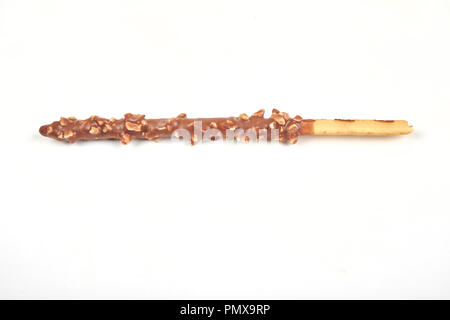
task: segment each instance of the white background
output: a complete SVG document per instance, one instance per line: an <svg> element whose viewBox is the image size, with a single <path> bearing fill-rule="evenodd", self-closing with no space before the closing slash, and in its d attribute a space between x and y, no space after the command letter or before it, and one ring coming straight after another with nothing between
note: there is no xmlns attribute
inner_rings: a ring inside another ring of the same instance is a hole
<svg viewBox="0 0 450 320"><path fill-rule="evenodd" d="M108 1L0 1L0 105L1 111L0 298L258 298L450 298L449 110L450 102L450 1ZM307 118L406 119L416 128L413 135L389 138L304 137L297 146L211 143L193 147L171 142L133 142L126 147L117 142L66 144L38 136L39 126L66 116L87 117L93 114L119 118L126 112L143 113L150 117L170 117L185 111L191 117L229 116L274 108Z"/></svg>

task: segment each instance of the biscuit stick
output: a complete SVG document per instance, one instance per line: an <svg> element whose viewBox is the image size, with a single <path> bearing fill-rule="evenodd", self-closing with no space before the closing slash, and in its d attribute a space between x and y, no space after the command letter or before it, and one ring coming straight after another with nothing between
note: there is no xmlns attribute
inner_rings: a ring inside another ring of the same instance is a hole
<svg viewBox="0 0 450 320"><path fill-rule="evenodd" d="M63 118L48 125L43 126L38 130L44 136L71 143L81 140L102 140L113 139L120 140L123 144L127 144L134 139L144 139L155 141L161 138L168 138L173 137L188 140L191 144L195 144L203 139L212 140L222 139L244 141L279 141L293 144L297 143L299 135L347 135L388 136L412 133L413 129L405 120L322 120L304 119L298 115L292 118L286 113L273 109L270 117L264 119L264 110L260 110L249 116L243 113L239 117L209 118L187 118L185 113L173 118L157 119L146 119L144 115L126 113L123 119L109 119L93 116L85 120L79 120L73 117Z"/></svg>
<svg viewBox="0 0 450 320"><path fill-rule="evenodd" d="M302 134L323 135L357 135L362 136L366 135L377 136L390 136L395 135L408 134L413 131L413 127L409 125L407 121L403 120L346 120L337 119L333 120L303 120L304 129ZM310 126L310 129L306 129Z"/></svg>

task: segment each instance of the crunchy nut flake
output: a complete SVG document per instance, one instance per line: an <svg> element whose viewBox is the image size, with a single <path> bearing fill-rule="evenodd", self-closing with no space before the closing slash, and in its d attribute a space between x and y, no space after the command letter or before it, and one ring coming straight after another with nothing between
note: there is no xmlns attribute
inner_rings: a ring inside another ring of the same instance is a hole
<svg viewBox="0 0 450 320"><path fill-rule="evenodd" d="M112 131L112 127L108 124L107 123L103 129L103 132L106 133L106 132L110 132Z"/></svg>
<svg viewBox="0 0 450 320"><path fill-rule="evenodd" d="M279 114L280 112L278 109L274 108L272 110L272 114Z"/></svg>
<svg viewBox="0 0 450 320"><path fill-rule="evenodd" d="M130 135L125 133L126 134L122 134L121 137L121 143L125 145L129 143L131 139Z"/></svg>
<svg viewBox="0 0 450 320"><path fill-rule="evenodd" d="M292 119L296 122L301 122L302 121L302 117L301 117L298 115L297 115Z"/></svg>
<svg viewBox="0 0 450 320"><path fill-rule="evenodd" d="M285 120L286 121L288 121L290 118L289 114L285 112L280 112L280 116L281 114Z"/></svg>
<svg viewBox="0 0 450 320"><path fill-rule="evenodd" d="M68 120L72 122L77 120L76 119L76 118L72 116L67 118L69 119Z"/></svg>
<svg viewBox="0 0 450 320"><path fill-rule="evenodd" d="M145 118L145 115L141 114L134 114L128 113L124 115L125 120L136 122L140 122L141 120Z"/></svg>
<svg viewBox="0 0 450 320"><path fill-rule="evenodd" d="M236 128L236 126L234 122L228 119L224 122L223 122L220 124L222 128L226 129L235 130Z"/></svg>
<svg viewBox="0 0 450 320"><path fill-rule="evenodd" d="M68 123L69 122L67 118L61 117L60 120L60 125L62 126L66 126Z"/></svg>
<svg viewBox="0 0 450 320"><path fill-rule="evenodd" d="M61 132L58 134L58 138L61 139L63 138L63 132Z"/></svg>
<svg viewBox="0 0 450 320"><path fill-rule="evenodd" d="M186 113L182 113L180 114L175 118L186 118L187 117Z"/></svg>
<svg viewBox="0 0 450 320"><path fill-rule="evenodd" d="M145 126L145 124L146 126L148 122L146 121L148 120L143 119L142 121L141 119L141 124Z"/></svg>
<svg viewBox="0 0 450 320"><path fill-rule="evenodd" d="M53 131L53 127L49 126L47 128L47 134L51 134Z"/></svg>
<svg viewBox="0 0 450 320"><path fill-rule="evenodd" d="M100 133L100 129L98 127L92 126L89 131L90 134L94 134L95 135Z"/></svg>
<svg viewBox="0 0 450 320"><path fill-rule="evenodd" d="M240 119L246 121L244 120L249 120L249 118L247 114L243 113L242 114L241 113L239 117Z"/></svg>
<svg viewBox="0 0 450 320"><path fill-rule="evenodd" d="M298 125L296 124L291 124L288 128L288 132L290 132L297 131L298 129Z"/></svg>
<svg viewBox="0 0 450 320"><path fill-rule="evenodd" d="M271 117L273 119L280 125L285 125L286 122L283 116L279 114L272 114Z"/></svg>
<svg viewBox="0 0 450 320"><path fill-rule="evenodd" d="M66 130L68 131L64 131L64 138L66 138L66 139L71 137L74 136L74 132L71 130Z"/></svg>
<svg viewBox="0 0 450 320"><path fill-rule="evenodd" d="M139 124L127 121L126 120L125 125L126 129L130 131L139 132L141 131L142 126Z"/></svg>
<svg viewBox="0 0 450 320"><path fill-rule="evenodd" d="M97 120L97 124L100 126L102 126L104 123L104 121L102 120Z"/></svg>
<svg viewBox="0 0 450 320"><path fill-rule="evenodd" d="M252 117L258 117L263 118L264 116L265 111L266 110L262 109L260 110L259 110L252 115Z"/></svg>
<svg viewBox="0 0 450 320"><path fill-rule="evenodd" d="M216 121L215 123L214 121L210 123L209 126L211 128L217 128L218 127L216 123Z"/></svg>

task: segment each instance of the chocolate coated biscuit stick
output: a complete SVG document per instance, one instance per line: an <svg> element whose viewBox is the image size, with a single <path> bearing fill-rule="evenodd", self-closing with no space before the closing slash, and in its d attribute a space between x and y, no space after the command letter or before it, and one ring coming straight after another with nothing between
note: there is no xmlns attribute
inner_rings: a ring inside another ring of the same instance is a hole
<svg viewBox="0 0 450 320"><path fill-rule="evenodd" d="M95 140L118 139L125 145L134 139L144 139L156 141L160 138L181 137L190 139L191 144L195 144L203 137L213 140L225 137L229 140L249 141L254 140L276 140L289 143L297 143L299 135L373 135L378 136L408 134L414 130L405 120L320 120L304 119L298 115L292 118L286 113L273 109L270 118L264 118L264 110L259 110L251 116L242 113L239 117L215 118L187 118L185 113L173 118L161 119L145 119L145 115L125 114L123 119L109 119L93 116L85 120L78 120L73 117L63 118L48 125L42 126L39 131L44 136L71 143L81 140Z"/></svg>

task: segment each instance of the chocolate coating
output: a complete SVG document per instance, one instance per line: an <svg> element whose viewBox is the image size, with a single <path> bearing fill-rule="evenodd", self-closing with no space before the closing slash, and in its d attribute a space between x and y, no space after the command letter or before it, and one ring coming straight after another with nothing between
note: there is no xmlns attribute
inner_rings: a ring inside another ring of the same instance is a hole
<svg viewBox="0 0 450 320"><path fill-rule="evenodd" d="M260 139L267 137L268 141L275 139L283 142L296 143L302 132L304 120L299 116L292 118L286 113L273 109L271 118L264 118L264 110L260 110L251 116L242 113L239 117L213 118L186 118L185 113L173 118L159 119L145 119L144 115L127 113L123 119L109 119L93 116L84 120L79 120L73 117L61 119L50 124L40 127L39 131L41 135L61 141L72 143L81 140L100 140L113 139L120 140L124 145L135 139L144 139L156 141L160 138L169 138L180 133L188 132L191 140L191 144L195 144L199 138L197 134L210 133L214 136L220 135L227 138L231 132L233 139L247 141ZM201 127L196 127L196 123L201 123ZM307 127L312 128L309 122Z"/></svg>

